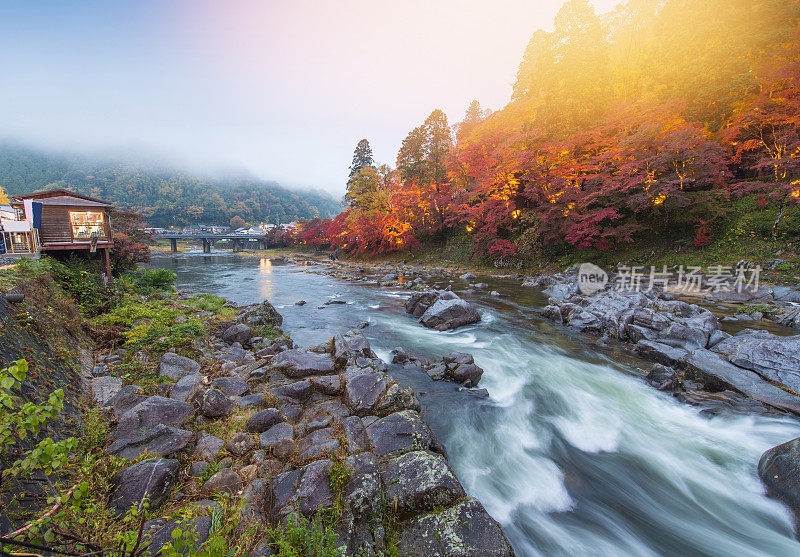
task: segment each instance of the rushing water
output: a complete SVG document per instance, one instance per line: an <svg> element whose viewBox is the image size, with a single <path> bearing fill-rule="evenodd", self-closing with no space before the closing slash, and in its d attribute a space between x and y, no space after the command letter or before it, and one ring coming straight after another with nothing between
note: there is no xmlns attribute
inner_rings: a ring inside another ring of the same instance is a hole
<svg viewBox="0 0 800 557"><path fill-rule="evenodd" d="M447 448L451 464L470 495L476 496L502 525L518 555L574 556L593 555L800 555L789 510L765 496L755 470L762 451L800 435L800 421L786 417L728 414L709 418L647 385L640 377L647 364L621 353L600 353L577 337L536 317L534 309L545 301L539 294L510 282L492 281L501 298L471 292L463 295L480 306L483 322L451 332L436 332L424 328L402 310L406 293L304 272L304 268L230 255L187 254L159 258L153 263L176 271L179 287L214 293L244 304L268 298L285 318L284 327L299 345L318 344L334 333L368 320L371 325L364 330L377 354L388 361L390 350L399 345L419 355L438 356L453 351L469 351L485 371L481 384L491 395L487 400L447 382L431 382L423 372L391 367L396 380L415 388L427 420ZM317 307L333 298L346 300L348 304ZM293 305L300 299L308 301L304 306Z"/></svg>

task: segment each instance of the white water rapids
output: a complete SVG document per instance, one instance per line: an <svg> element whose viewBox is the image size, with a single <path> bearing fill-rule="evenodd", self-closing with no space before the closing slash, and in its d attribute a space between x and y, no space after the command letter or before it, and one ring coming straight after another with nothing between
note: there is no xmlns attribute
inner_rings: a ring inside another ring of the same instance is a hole
<svg viewBox="0 0 800 557"><path fill-rule="evenodd" d="M570 556L621 555L706 555L725 556L800 555L800 544L794 539L792 515L782 504L766 497L756 474L757 461L764 450L800 435L800 422L794 418L729 412L710 417L645 384L636 368L644 364L629 357L596 350L582 338L538 319L533 311L541 299L513 284L492 284L504 295L499 299L484 295L466 295L481 308L483 322L445 334L425 329L401 310L406 294L303 272L301 268L266 264L258 260L228 256L181 255L156 259L154 265L171 268L179 274L178 286L217 294L244 304L268 298L285 317L284 328L301 345L315 344L364 320L371 323L364 331L378 354L388 363L391 349L399 345L416 354L437 357L452 351L468 351L485 371L480 385L491 393L488 401L446 382L431 382L424 373L392 366L394 377L418 391L425 417L448 450L450 462L468 493L478 498L503 527L518 555ZM317 306L334 297L348 301L346 305ZM303 306L293 305L299 298L309 302Z"/></svg>

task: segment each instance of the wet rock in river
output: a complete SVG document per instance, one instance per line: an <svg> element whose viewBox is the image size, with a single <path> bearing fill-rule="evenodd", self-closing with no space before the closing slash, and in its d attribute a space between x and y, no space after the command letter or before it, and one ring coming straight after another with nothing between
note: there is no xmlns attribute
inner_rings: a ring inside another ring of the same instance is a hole
<svg viewBox="0 0 800 557"><path fill-rule="evenodd" d="M758 464L758 475L766 487L769 495L780 500L790 507L799 518L800 516L800 437L767 450L761 457Z"/></svg>
<svg viewBox="0 0 800 557"><path fill-rule="evenodd" d="M420 318L420 323L429 328L435 329L440 331L454 329L462 326L479 322L481 318L475 306L461 299L453 299L445 300L439 299L430 306Z"/></svg>
<svg viewBox="0 0 800 557"><path fill-rule="evenodd" d="M796 392L800 392L800 341L795 337L781 337L766 331L758 331L750 330L723 340L714 346L713 350L724 355L733 364L742 368L754 371L766 379L783 385Z"/></svg>

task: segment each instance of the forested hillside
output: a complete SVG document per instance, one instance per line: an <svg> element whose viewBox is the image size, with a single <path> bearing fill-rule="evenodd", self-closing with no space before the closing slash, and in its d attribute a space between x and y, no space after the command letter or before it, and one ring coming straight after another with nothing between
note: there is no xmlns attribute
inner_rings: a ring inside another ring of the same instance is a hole
<svg viewBox="0 0 800 557"><path fill-rule="evenodd" d="M451 128L444 113L436 110L402 142L394 170L368 159L350 179L346 210L328 225L316 221L302 239L308 243L331 243L365 253L383 253L456 236L466 238L475 257L535 257L583 250L608 251L667 239L691 249L722 242L738 244L750 237L796 239L800 233L800 135L800 47L798 41L798 3L794 0L633 0L600 17L586 0L569 0L557 14L552 32L535 30L521 62L509 105L489 115L474 101L464 120Z"/></svg>
<svg viewBox="0 0 800 557"><path fill-rule="evenodd" d="M341 203L326 195L311 191L290 191L273 182L265 182L250 178L233 178L219 179L205 178L154 164L134 163L65 156L7 143L0 145L0 186L10 195L19 194L52 187L61 187L112 201L119 208L141 212L151 224L159 226L182 225L197 223L228 224L232 218L237 216L250 223L268 222L283 223L303 219L332 216L341 210Z"/></svg>

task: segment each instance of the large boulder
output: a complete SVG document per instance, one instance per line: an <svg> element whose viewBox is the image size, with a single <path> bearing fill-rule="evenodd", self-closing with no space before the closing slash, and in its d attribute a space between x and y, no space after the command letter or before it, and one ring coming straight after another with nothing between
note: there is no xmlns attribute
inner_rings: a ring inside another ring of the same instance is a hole
<svg viewBox="0 0 800 557"><path fill-rule="evenodd" d="M221 335L222 340L230 344L237 342L242 345L245 345L250 339L252 335L251 329L247 324L233 324L225 330Z"/></svg>
<svg viewBox="0 0 800 557"><path fill-rule="evenodd" d="M348 363L353 362L358 358L363 358L370 359L376 357L370 346L369 342L362 332L355 330L351 330L344 333L338 334L334 336L332 341L334 362L339 367L345 367Z"/></svg>
<svg viewBox="0 0 800 557"><path fill-rule="evenodd" d="M767 450L761 457L758 464L758 474L767 489L769 495L783 502L791 508L796 515L800 517L800 437Z"/></svg>
<svg viewBox="0 0 800 557"><path fill-rule="evenodd" d="M159 396L151 396L138 404L121 416L117 427L113 434L114 439L132 439L144 434L160 424L179 427L188 422L194 412L193 406L187 403Z"/></svg>
<svg viewBox="0 0 800 557"><path fill-rule="evenodd" d="M365 429L374 453L379 457L397 456L407 452L432 449L436 444L432 432L416 411L410 410L394 413L373 422Z"/></svg>
<svg viewBox="0 0 800 557"><path fill-rule="evenodd" d="M731 363L739 367L754 371L769 381L773 381L796 392L800 392L800 343L795 336L782 337L762 330L739 334L723 340L714 346L713 350L726 356Z"/></svg>
<svg viewBox="0 0 800 557"><path fill-rule="evenodd" d="M380 470L386 498L400 514L429 511L437 507L449 506L466 495L461 485L443 456L423 451L412 451L381 463Z"/></svg>
<svg viewBox="0 0 800 557"><path fill-rule="evenodd" d="M169 493L178 480L179 464L177 460L168 460L160 458L146 460L123 469L110 479L110 488L109 507L116 516L121 517L132 507L140 505L147 499L151 511L160 507L167 498Z"/></svg>
<svg viewBox="0 0 800 557"><path fill-rule="evenodd" d="M457 382L469 387L473 387L477 386L483 374L484 370L475 364L472 356L467 353L452 353L444 356L443 361L446 368L446 376Z"/></svg>
<svg viewBox="0 0 800 557"><path fill-rule="evenodd" d="M481 320L480 316L475 306L464 300L460 299L445 300L439 299L430 307L425 312L420 318L420 322L425 326L440 331L454 329L464 325L475 323Z"/></svg>
<svg viewBox="0 0 800 557"><path fill-rule="evenodd" d="M749 397L774 407L792 412L800 415L800 398L770 383L754 372L734 365L718 354L705 349L697 349L685 357L684 363L688 370L700 376L706 385L711 385L716 388L731 388Z"/></svg>
<svg viewBox="0 0 800 557"><path fill-rule="evenodd" d="M282 317L267 299L263 301L263 302L256 306L248 313L247 320L251 325L270 326L276 327L281 325L283 321Z"/></svg>
<svg viewBox="0 0 800 557"><path fill-rule="evenodd" d="M178 381L181 378L186 375L199 373L201 367L199 363L189 358L175 354L175 353L168 352L163 355L158 364L158 370L159 376L164 376L168 377L174 381Z"/></svg>
<svg viewBox="0 0 800 557"><path fill-rule="evenodd" d="M192 432L158 423L153 429L133 439L119 439L110 445L106 452L128 459L133 459L145 452L154 456L165 457L185 449L192 440Z"/></svg>
<svg viewBox="0 0 800 557"><path fill-rule="evenodd" d="M405 309L407 313L411 314L415 317L420 317L438 300L452 300L459 299L457 295L450 291L440 291L433 290L412 294L405 304Z"/></svg>
<svg viewBox="0 0 800 557"><path fill-rule="evenodd" d="M415 518L406 523L400 535L398 546L399 554L408 557L513 557L514 552L498 523L488 514L479 501L472 498L468 498L451 507Z"/></svg>
<svg viewBox="0 0 800 557"><path fill-rule="evenodd" d="M272 360L271 365L273 369L282 373L288 377L297 378L302 378L310 376L329 375L335 373L333 361L330 356L308 352L301 350L293 349L281 352L275 355Z"/></svg>
<svg viewBox="0 0 800 557"><path fill-rule="evenodd" d="M344 380L344 401L353 413L360 416L368 415L389 385L389 380L386 374L370 368L360 368L353 366L343 374Z"/></svg>

